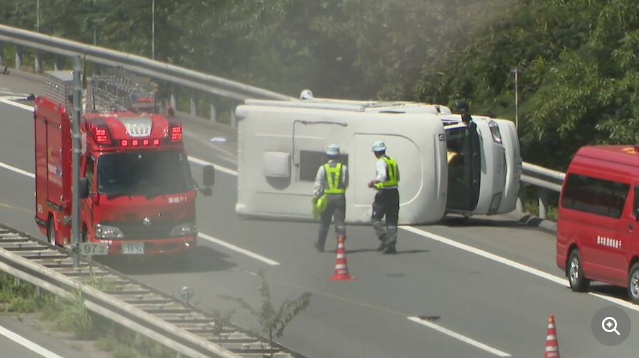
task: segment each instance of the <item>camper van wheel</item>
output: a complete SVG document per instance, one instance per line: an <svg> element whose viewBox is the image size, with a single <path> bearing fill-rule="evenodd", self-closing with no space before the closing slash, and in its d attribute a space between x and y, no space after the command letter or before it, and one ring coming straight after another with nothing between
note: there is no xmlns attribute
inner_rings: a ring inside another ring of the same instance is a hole
<svg viewBox="0 0 639 358"><path fill-rule="evenodd" d="M56 246L57 245L56 240L56 236L54 219L52 215L49 220L48 222L47 235L48 242L52 245Z"/></svg>
<svg viewBox="0 0 639 358"><path fill-rule="evenodd" d="M634 303L639 303L639 263L635 263L632 267L629 272L628 279L628 296L630 300Z"/></svg>
<svg viewBox="0 0 639 358"><path fill-rule="evenodd" d="M583 292L587 290L591 281L585 277L583 271L582 265L579 252L576 248L571 253L568 262L568 277L571 288L574 292Z"/></svg>

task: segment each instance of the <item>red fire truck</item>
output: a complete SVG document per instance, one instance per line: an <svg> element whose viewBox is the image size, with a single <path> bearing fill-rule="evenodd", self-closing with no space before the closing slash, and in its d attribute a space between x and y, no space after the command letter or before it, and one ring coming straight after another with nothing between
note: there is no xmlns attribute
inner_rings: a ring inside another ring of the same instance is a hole
<svg viewBox="0 0 639 358"><path fill-rule="evenodd" d="M195 200L198 191L207 196L211 195L214 170L212 166L204 167L203 189L192 180L187 156L182 140L182 125L179 120L153 112L140 112L137 108L148 110L150 106L139 106L139 97L147 104L150 96L140 93L139 86L116 84L117 91L112 91L105 83L113 85L113 81L95 76L87 93L87 105L80 122L82 147L80 175L80 221L82 242L104 243L109 255L130 254L134 255L181 254L174 257L186 257L195 248L197 234ZM34 115L36 178L35 182L36 222L51 244L65 246L71 244L72 147L71 116L72 71L53 71L46 74L46 95L36 97Z"/></svg>

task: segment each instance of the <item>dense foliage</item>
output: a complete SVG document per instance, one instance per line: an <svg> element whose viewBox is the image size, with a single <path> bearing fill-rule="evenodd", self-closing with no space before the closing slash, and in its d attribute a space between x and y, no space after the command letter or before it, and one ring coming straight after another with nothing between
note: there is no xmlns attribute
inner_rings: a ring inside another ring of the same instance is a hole
<svg viewBox="0 0 639 358"><path fill-rule="evenodd" d="M509 70L517 65L521 70L519 77L520 111L520 128L526 160L561 168L566 166L571 155L582 145L600 143L633 143L638 140L639 97L636 90L639 85L639 60L635 53L639 39L639 8L633 0L519 0L512 6L505 8L489 23L466 33L454 49L434 59L434 67L424 67L421 80L417 88L420 99L446 103L458 97L472 99L475 109L513 117L513 76Z"/></svg>
<svg viewBox="0 0 639 358"><path fill-rule="evenodd" d="M637 142L639 62L634 50L639 42L639 7L631 0L318 0L156 0L156 58L162 60L293 95L308 87L321 97L404 99L450 104L459 99L468 99L473 112L490 113L514 120L514 83L511 68L519 66L520 129L525 160L559 168L564 168L573 152L582 144ZM41 0L41 32L144 55L151 57L151 0ZM0 23L35 30L36 19L35 1L4 0L0 12Z"/></svg>

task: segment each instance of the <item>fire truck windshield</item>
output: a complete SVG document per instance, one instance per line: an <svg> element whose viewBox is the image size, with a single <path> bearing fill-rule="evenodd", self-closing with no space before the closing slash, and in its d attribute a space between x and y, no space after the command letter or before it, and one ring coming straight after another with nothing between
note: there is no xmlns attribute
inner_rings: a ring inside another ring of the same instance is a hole
<svg viewBox="0 0 639 358"><path fill-rule="evenodd" d="M142 195L150 198L159 195L181 192L192 190L192 182L188 160L182 152L175 150L167 150L165 151L145 151L103 154L98 158L97 169L98 192L107 195L108 197Z"/></svg>

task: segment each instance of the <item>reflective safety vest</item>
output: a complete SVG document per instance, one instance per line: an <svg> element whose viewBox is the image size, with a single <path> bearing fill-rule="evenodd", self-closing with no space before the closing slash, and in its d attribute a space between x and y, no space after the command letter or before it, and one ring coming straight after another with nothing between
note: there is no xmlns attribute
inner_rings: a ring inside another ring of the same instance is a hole
<svg viewBox="0 0 639 358"><path fill-rule="evenodd" d="M395 160L386 156L380 157L386 164L386 181L377 183L376 182L375 187L379 189L387 187L394 187L398 186L398 169L397 164Z"/></svg>
<svg viewBox="0 0 639 358"><path fill-rule="evenodd" d="M344 194L346 189L340 186L340 180L342 164L337 162L335 167L330 167L329 163L325 163L324 166L327 182L327 187L324 188L324 194Z"/></svg>

